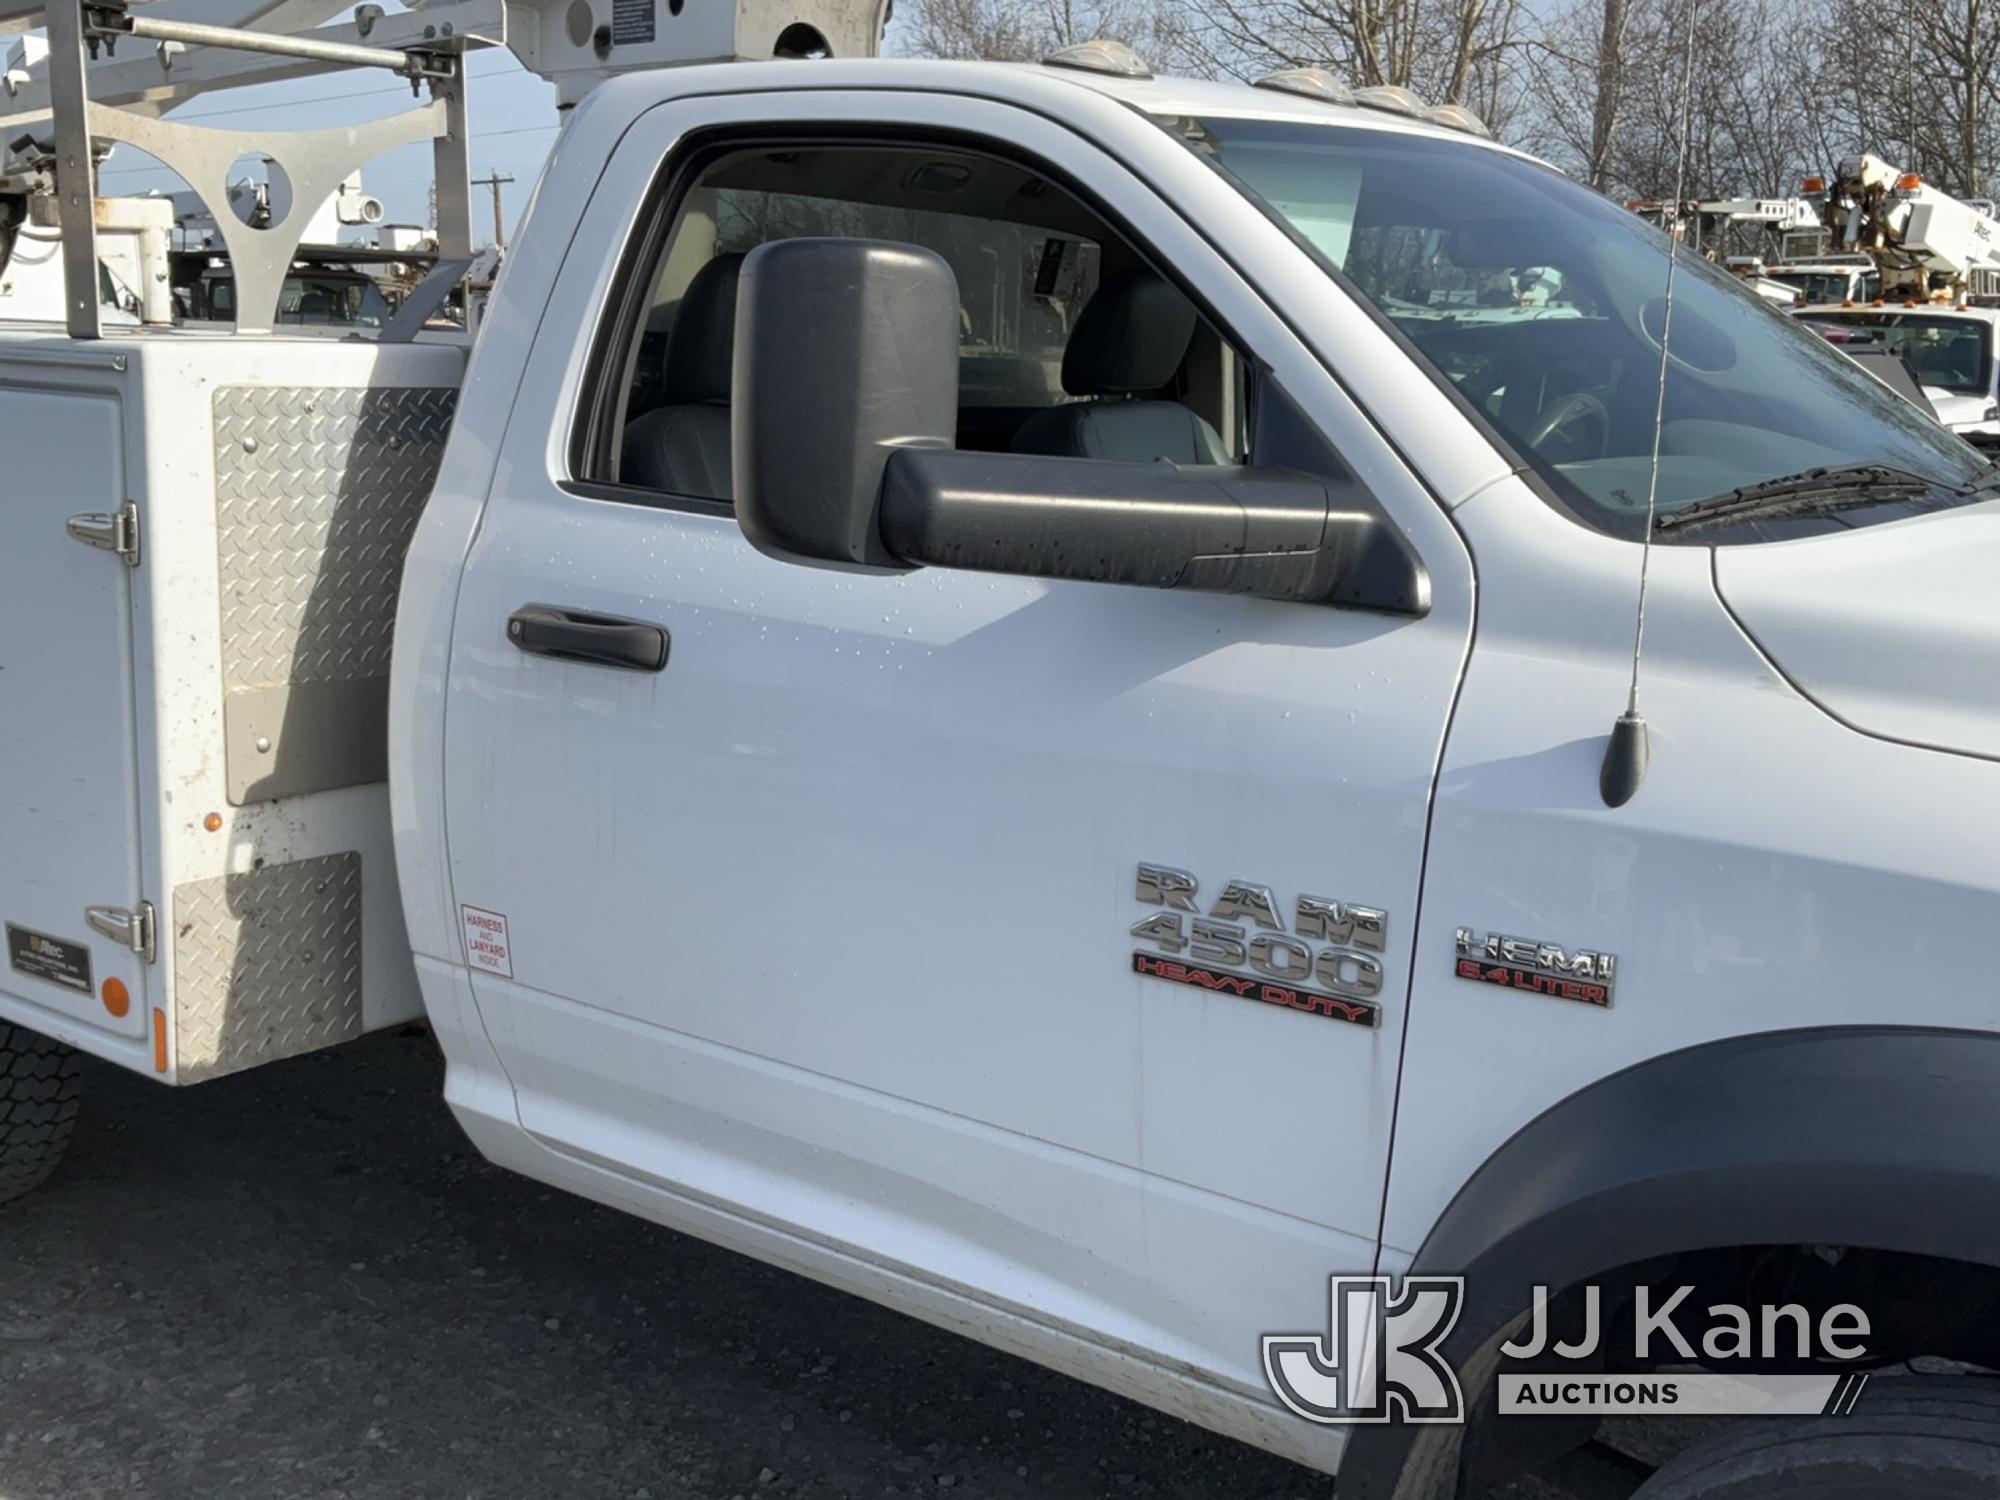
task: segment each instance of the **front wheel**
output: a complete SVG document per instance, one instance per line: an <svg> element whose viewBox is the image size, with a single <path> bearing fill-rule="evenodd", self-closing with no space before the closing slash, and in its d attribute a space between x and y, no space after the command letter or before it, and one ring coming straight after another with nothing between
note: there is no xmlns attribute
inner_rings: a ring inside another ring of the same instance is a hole
<svg viewBox="0 0 2000 1500"><path fill-rule="evenodd" d="M30 1031L0 1021L0 1205L14 1200L40 1184L53 1172L64 1154L81 1105L80 1059L71 1048Z"/></svg>
<svg viewBox="0 0 2000 1500"><path fill-rule="evenodd" d="M1912 1376L1874 1379L1852 1415L1756 1424L1683 1453L1640 1486L1632 1500L1993 1500L2000 1487L2000 1381Z"/></svg>

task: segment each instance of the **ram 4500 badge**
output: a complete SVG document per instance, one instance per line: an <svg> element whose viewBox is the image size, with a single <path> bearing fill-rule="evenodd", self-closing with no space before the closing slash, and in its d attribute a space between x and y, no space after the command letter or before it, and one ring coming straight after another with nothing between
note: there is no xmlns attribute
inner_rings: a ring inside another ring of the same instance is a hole
<svg viewBox="0 0 2000 1500"><path fill-rule="evenodd" d="M1383 972L1379 956L1386 943L1386 912L1308 894L1298 896L1289 932L1271 887L1231 880L1204 913L1195 899L1199 884L1191 874L1169 867L1141 863L1137 868L1136 897L1140 903L1165 909L1134 924L1130 935L1160 951L1133 953L1132 970L1138 975L1370 1027L1378 1025Z"/></svg>

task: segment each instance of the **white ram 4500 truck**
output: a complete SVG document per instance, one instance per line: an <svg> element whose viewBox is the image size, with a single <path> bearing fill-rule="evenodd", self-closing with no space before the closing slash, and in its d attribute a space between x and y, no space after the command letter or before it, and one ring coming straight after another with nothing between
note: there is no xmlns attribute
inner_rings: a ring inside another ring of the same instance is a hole
<svg viewBox="0 0 2000 1500"><path fill-rule="evenodd" d="M1342 1497L1474 1496L1505 1476L1588 1453L1595 1417L1501 1414L1502 1343L1603 1310L1598 1370L1646 1372L1750 1351L1627 1340L1633 1306L1863 1308L1866 1348L1781 1348L1753 1369L1818 1375L1936 1356L1961 1373L1875 1381L1852 1415L1737 1426L1637 1483L1647 1500L1992 1494L2000 1404L1968 1367L2000 1363L2000 1014L1988 937L2000 923L2000 513L1974 452L1715 268L1670 260L1661 234L1546 167L1402 100L1147 78L1103 50L1070 67L843 61L717 64L610 80L573 111L462 374L458 346L144 329L78 342L51 328L0 334L6 545L0 552L0 1013L9 1028L0 1163L15 1190L46 1170L72 1107L70 1047L181 1084L425 1016L446 1052L448 1104L491 1160L964 1332L1340 1477ZM1369 1384L1365 1338L1330 1322L1330 1277L1463 1277L1446 1334ZM1641 720L1627 710L1645 563ZM1446 1368L1461 1404L1411 1376Z"/></svg>

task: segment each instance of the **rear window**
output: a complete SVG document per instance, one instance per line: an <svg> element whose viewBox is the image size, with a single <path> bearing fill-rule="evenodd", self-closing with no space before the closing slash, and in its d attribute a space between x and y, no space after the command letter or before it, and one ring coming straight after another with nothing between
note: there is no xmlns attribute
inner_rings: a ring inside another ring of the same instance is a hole
<svg viewBox="0 0 2000 1500"><path fill-rule="evenodd" d="M917 244L937 252L950 264L963 294L960 313L961 404L971 406L1039 406L1063 399L1060 373L1069 322L1098 285L1101 255L1099 244L1016 223L963 214L938 212L755 189L721 187L714 196L715 254L745 253L773 240L829 235ZM924 162L910 171L946 172L953 163Z"/></svg>

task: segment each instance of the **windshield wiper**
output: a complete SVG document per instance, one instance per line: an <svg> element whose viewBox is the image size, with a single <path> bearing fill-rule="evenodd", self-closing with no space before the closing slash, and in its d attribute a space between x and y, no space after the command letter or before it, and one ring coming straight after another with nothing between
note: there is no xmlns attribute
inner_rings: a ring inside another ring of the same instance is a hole
<svg viewBox="0 0 2000 1500"><path fill-rule="evenodd" d="M1709 523L1786 515L1820 514L1911 495L1940 491L1953 495L1965 493L1957 487L1885 464L1859 464L1819 468L1741 487L1657 518L1655 527L1662 532L1685 529Z"/></svg>

